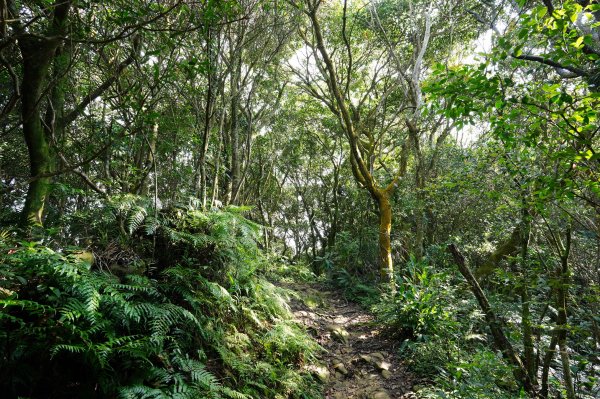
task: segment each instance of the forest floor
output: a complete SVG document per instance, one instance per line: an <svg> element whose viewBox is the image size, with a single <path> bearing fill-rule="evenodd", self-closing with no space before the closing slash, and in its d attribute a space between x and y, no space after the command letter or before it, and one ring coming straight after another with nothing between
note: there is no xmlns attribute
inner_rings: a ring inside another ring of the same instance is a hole
<svg viewBox="0 0 600 399"><path fill-rule="evenodd" d="M410 373L397 355L399 342L386 338L381 329L375 322L373 315L355 303L349 302L338 292L329 290L326 286L318 284L295 284L286 286L297 293L297 297L291 301L291 306L296 319L299 323L303 324L325 350L318 363L309 366L324 384L324 398L329 399L411 399L417 397L412 391L413 386L418 382L416 377Z"/></svg>

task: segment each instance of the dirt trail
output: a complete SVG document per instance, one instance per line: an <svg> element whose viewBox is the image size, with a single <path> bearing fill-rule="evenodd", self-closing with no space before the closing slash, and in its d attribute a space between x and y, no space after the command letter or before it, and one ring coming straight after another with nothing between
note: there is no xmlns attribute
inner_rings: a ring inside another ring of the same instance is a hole
<svg viewBox="0 0 600 399"><path fill-rule="evenodd" d="M398 342L389 340L382 336L380 328L374 323L373 316L356 304L350 303L337 293L330 291L319 285L296 285L289 287L298 293L298 298L292 301L291 306L297 320L306 327L309 331L326 350L320 361L321 365L310 365L312 370L325 384L324 397L328 399L412 399L417 397L412 392L413 385L417 382L414 376L410 374L396 355Z"/></svg>

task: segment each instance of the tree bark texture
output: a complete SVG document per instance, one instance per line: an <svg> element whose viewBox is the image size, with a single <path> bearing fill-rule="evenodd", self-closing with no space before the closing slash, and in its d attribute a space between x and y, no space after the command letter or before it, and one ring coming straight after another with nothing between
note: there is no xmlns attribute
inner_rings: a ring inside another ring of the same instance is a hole
<svg viewBox="0 0 600 399"><path fill-rule="evenodd" d="M384 281L393 281L393 265L391 251L391 237L392 215L392 210L388 195L384 193L384 194L380 196L378 201L379 209L379 231L378 235L379 239L379 252L380 278Z"/></svg>
<svg viewBox="0 0 600 399"><path fill-rule="evenodd" d="M571 247L572 232L569 226L566 232L566 241L561 256L561 265L558 271L559 283L556 290L557 296L557 308L558 312L557 317L558 344L560 357L563 368L563 378L567 395L567 399L576 399L573 380L571 372L567 341L568 327L568 296L569 274L569 269L568 265Z"/></svg>
<svg viewBox="0 0 600 399"><path fill-rule="evenodd" d="M529 292L529 284L530 278L528 257L529 253L529 244L531 232L531 216L527 208L525 197L522 205L521 235L521 270L523 281L521 291L522 325L522 329L524 352L524 364L527 370L530 379L535 385L537 378L537 369L532 327L530 306L531 296Z"/></svg>
<svg viewBox="0 0 600 399"><path fill-rule="evenodd" d="M50 190L51 178L47 175L52 172L54 165L54 158L51 151L50 138L51 128L43 128L41 111L42 105L42 97L50 70L56 51L62 42L55 36L61 34L65 31L72 1L57 1L53 5L53 12L44 35L30 35L20 28L22 35L17 42L22 56L23 74L21 85L21 114L23 125L23 134L28 149L31 179L28 189L25 204L21 214L22 225L42 225L45 202Z"/></svg>

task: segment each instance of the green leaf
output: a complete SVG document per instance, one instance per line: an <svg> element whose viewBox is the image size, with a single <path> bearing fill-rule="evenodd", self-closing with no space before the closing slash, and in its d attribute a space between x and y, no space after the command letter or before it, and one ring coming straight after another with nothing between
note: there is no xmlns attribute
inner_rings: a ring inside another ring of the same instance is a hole
<svg viewBox="0 0 600 399"><path fill-rule="evenodd" d="M518 47L515 51L514 53L514 57L519 57L523 54L522 47Z"/></svg>
<svg viewBox="0 0 600 399"><path fill-rule="evenodd" d="M542 6L538 7L537 6L536 14L537 18L541 18L545 16L547 13L547 8Z"/></svg>

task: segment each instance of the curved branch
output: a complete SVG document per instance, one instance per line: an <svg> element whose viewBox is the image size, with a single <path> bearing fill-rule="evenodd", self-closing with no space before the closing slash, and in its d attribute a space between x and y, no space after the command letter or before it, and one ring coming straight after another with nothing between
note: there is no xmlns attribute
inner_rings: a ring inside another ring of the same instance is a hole
<svg viewBox="0 0 600 399"><path fill-rule="evenodd" d="M518 59L535 62L554 67L556 69L560 69L568 71L573 73L580 77L589 77L590 73L580 68L575 67L571 66L566 66L554 61L540 56L528 55L517 55L519 56L513 54L512 57Z"/></svg>

